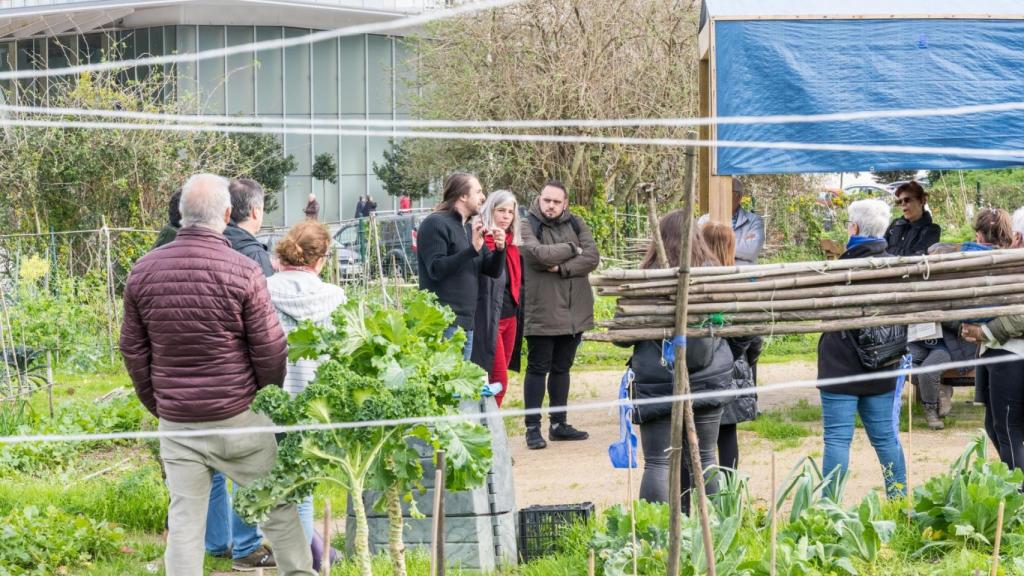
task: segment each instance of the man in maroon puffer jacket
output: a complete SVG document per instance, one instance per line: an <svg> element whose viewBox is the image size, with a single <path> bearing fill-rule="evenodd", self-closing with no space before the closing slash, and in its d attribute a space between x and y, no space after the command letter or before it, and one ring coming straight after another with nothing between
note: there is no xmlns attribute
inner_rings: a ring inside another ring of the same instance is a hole
<svg viewBox="0 0 1024 576"><path fill-rule="evenodd" d="M182 226L175 241L150 252L134 265L124 291L125 314L119 346L140 401L158 418L160 431L206 430L272 425L268 418L248 408L255 394L261 387L283 383L288 345L269 298L265 279L258 265L232 249L222 233L232 211L226 178L202 173L189 179L183 189L181 202ZM203 573L203 537L212 471L218 470L243 486L270 472L276 460L276 444L273 433L222 436L163 437L159 445L171 498L168 515L169 531L165 560L167 575L195 576ZM278 506L262 527L274 546L280 575L313 575L311 555L294 504Z"/></svg>

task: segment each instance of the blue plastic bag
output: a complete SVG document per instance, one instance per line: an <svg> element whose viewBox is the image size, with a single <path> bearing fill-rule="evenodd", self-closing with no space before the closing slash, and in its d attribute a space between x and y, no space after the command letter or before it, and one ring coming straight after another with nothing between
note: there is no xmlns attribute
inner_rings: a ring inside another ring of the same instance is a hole
<svg viewBox="0 0 1024 576"><path fill-rule="evenodd" d="M619 407L620 439L609 446L608 451L613 468L638 468L636 452L637 448L637 439L633 431L630 416L632 409L631 404L624 402ZM620 382L619 399L624 400L629 399L628 388L634 375L631 369L627 369Z"/></svg>

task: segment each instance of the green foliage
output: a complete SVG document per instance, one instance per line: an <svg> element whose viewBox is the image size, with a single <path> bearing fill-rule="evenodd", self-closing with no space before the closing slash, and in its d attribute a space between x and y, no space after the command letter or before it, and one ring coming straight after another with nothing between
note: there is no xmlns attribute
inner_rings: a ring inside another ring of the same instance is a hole
<svg viewBox="0 0 1024 576"><path fill-rule="evenodd" d="M165 527L168 497L158 464L149 462L140 465L134 460L135 467L122 476L115 472L85 481L69 481L61 476L45 478L9 478L0 483L0 516L34 505L52 505L67 513L110 522L129 529L160 533ZM93 465L98 468L106 467L111 460L103 459ZM124 453L112 453L118 459Z"/></svg>
<svg viewBox="0 0 1024 576"><path fill-rule="evenodd" d="M381 182L384 190L391 196L398 196L407 195L413 200L426 197L430 194L429 185L429 179L415 173L415 171L410 169L412 160L408 146L401 141L389 140L390 146L383 150L383 163L379 164L375 161L372 165L373 172Z"/></svg>
<svg viewBox="0 0 1024 576"><path fill-rule="evenodd" d="M278 209L278 195L283 191L286 177L297 169L298 164L293 155L285 155L281 142L273 134L236 134L229 137L238 151L237 159L225 170L225 174L249 178L259 182L266 192L264 208L267 213Z"/></svg>
<svg viewBox="0 0 1024 576"><path fill-rule="evenodd" d="M439 307L433 294L418 291L397 310L354 300L334 311L332 327L317 327L308 321L290 334L290 358L324 358L309 386L292 400L283 390L270 388L260 391L253 406L279 424L323 424L376 421L456 414L461 401L477 398L486 376L482 369L462 359L464 332L446 340L442 333L455 320L452 311ZM289 434L279 443L278 460L271 475L238 492L234 505L244 519L259 521L280 501L297 502L310 493L317 482L332 482L350 491L357 518L356 546L361 565L368 571L370 564L362 495L368 486L407 495L418 486L422 473L414 438L448 452L447 485L456 490L480 485L486 476L492 454L489 432L480 424L463 421L456 423L438 423L432 428L416 424L364 427L345 427Z"/></svg>
<svg viewBox="0 0 1024 576"><path fill-rule="evenodd" d="M234 176L244 173L263 161L263 156L241 152L235 140L217 132L179 132L159 130L100 130L48 127L8 126L3 132L0 153L0 177L6 189L0 200L0 228L6 231L45 232L44 223L59 231L98 229L104 224L153 228L165 219L165 200L194 172L211 172ZM48 105L58 107L162 113L181 113L194 104L185 98L165 99L164 95L173 90L174 78L154 73L143 79L124 80L115 72L80 75L70 82L50 82L48 90ZM13 119L39 119L35 114L8 114Z"/></svg>
<svg viewBox="0 0 1024 576"><path fill-rule="evenodd" d="M33 505L20 510L12 512L0 520L0 575L15 574L45 575L63 573L86 566L99 559L108 558L117 553L123 534L121 529L80 516L73 516L51 506L41 511Z"/></svg>
<svg viewBox="0 0 1024 576"><path fill-rule="evenodd" d="M1019 491L1024 478L1024 472L1018 469L1010 471L1004 463L986 460L987 436L979 434L952 466L950 472L932 478L916 489L915 520L925 529L926 539L931 541L918 553L922 554L936 548L947 548L962 542L970 546L987 547L992 546L997 526L997 510L999 502L1005 502L1004 528L1011 529L1024 522L1024 496ZM1011 540L1020 536L1006 535Z"/></svg>
<svg viewBox="0 0 1024 576"><path fill-rule="evenodd" d="M754 432L763 438L773 443L775 447L783 448L797 446L801 439L810 436L813 432L805 426L787 421L783 415L777 412L766 412L759 415L757 419L739 424L739 429Z"/></svg>
<svg viewBox="0 0 1024 576"><path fill-rule="evenodd" d="M52 420L34 412L17 428L17 434L75 434L132 431L140 429L142 421L151 418L135 397L118 397L104 403L98 403L87 400L77 400L61 404ZM82 454L108 444L93 442L47 442L43 443L29 443L7 444L0 446L0 477L27 474L45 477L55 472L73 467L79 463Z"/></svg>
<svg viewBox="0 0 1024 576"><path fill-rule="evenodd" d="M333 184L337 184L337 177L338 173L337 164L333 155L329 153L324 153L316 156L314 162L311 173L314 178L323 182L329 182Z"/></svg>
<svg viewBox="0 0 1024 576"><path fill-rule="evenodd" d="M896 170L894 171L890 171L872 172L873 177L878 183L883 185L901 181L907 181L914 180L918 172L917 170Z"/></svg>

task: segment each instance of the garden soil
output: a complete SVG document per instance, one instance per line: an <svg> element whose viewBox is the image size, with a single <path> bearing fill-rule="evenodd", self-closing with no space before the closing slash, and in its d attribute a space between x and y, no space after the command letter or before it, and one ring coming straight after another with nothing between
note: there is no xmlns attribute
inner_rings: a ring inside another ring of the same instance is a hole
<svg viewBox="0 0 1024 576"><path fill-rule="evenodd" d="M569 423L590 433L590 440L579 442L549 442L547 449L531 451L526 448L522 426L510 426L517 507L592 502L600 509L626 501L631 483L633 495L637 495L643 463L630 474L625 470L612 469L608 455L608 446L619 439L618 417L614 410L604 410L569 413ZM957 388L954 398L958 423L942 431L931 431L919 425L921 418L914 418L910 486L946 470L977 432L983 409L979 406L969 406L974 388ZM775 451L777 485L782 483L788 472L804 457L810 455L820 463L823 447L820 422L803 424L814 432L794 446L774 449L772 443L749 431L739 431L740 470L749 476L752 497L767 502L771 492L771 454ZM856 502L868 492L882 487L881 468L863 429L857 428L850 456L850 476L846 491L846 502ZM613 371L573 372L570 405L616 399L621 372ZM811 362L758 365L760 385L814 379L817 367ZM806 399L810 404L819 405L818 392L814 387L759 395L760 411L780 409ZM514 384L508 396L521 407L522 386ZM904 449L908 447L908 433L901 433ZM547 422L545 417L544 432L547 438Z"/></svg>

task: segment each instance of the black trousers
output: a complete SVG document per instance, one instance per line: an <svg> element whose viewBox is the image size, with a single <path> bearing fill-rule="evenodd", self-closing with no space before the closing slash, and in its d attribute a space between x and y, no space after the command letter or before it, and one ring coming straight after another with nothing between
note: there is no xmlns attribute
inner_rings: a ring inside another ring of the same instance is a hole
<svg viewBox="0 0 1024 576"><path fill-rule="evenodd" d="M976 366L976 385L978 394L985 402L985 429L990 439L998 450L1001 461L1011 469L1024 469L1024 357L1019 360L987 365ZM997 356L1014 356L1013 352L997 349L988 349L981 358L989 358Z"/></svg>
<svg viewBox="0 0 1024 576"><path fill-rule="evenodd" d="M667 502L669 497L669 454L666 450L670 447L671 418L663 418L656 421L639 425L644 461L644 470L641 482L639 497L650 502ZM717 480L708 473L707 469L716 464L716 449L723 407L694 410L694 422L697 434L702 467L705 477L707 494L715 494L718 488ZM684 432L684 449L682 461L682 473L683 511L688 514L690 509L692 482L687 438Z"/></svg>
<svg viewBox="0 0 1024 576"><path fill-rule="evenodd" d="M526 409L541 409L546 391L549 397L549 408L566 407L568 401L570 382L570 372L583 334L558 336L526 336L528 351L526 374L524 380L524 401ZM526 427L540 426L541 417L538 413L525 416ZM551 423L566 423L565 412L549 413Z"/></svg>
<svg viewBox="0 0 1024 576"><path fill-rule="evenodd" d="M746 337L735 337L726 339L735 360L744 359L750 367L755 387L757 382L757 361L763 349L763 338L759 336L750 336ZM738 469L739 450L736 424L723 424L720 429L718 440L719 461L722 466L733 469Z"/></svg>

